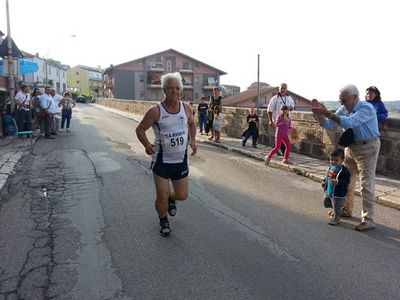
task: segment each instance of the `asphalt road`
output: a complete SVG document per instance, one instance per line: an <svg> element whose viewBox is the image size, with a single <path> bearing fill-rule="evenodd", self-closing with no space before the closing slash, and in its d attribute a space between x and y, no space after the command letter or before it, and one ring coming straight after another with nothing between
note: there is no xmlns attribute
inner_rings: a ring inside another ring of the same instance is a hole
<svg viewBox="0 0 400 300"><path fill-rule="evenodd" d="M190 195L187 201L178 203L178 214L170 219L172 232L169 238L160 237L157 216L154 209L154 192L149 158L135 136L137 122L89 105L80 104L74 113L70 132L58 136L56 140L39 140L30 154L24 157L16 172L9 180L1 192L0 205L0 299L299 299L400 299L400 211L377 205L376 210L378 226L374 231L362 234L352 229L359 219L344 219L341 225L334 227L327 225L327 213L322 206L322 192L317 183L294 174L267 167L260 163L208 145L201 144L197 155L190 158ZM357 198L356 207L361 205Z"/></svg>

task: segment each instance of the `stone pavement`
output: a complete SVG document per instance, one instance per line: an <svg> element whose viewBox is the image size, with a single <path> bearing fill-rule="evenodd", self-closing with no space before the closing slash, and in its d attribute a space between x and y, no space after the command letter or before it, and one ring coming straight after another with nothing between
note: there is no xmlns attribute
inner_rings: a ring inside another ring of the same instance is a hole
<svg viewBox="0 0 400 300"><path fill-rule="evenodd" d="M14 171L21 158L30 151L32 150L32 147L36 141L36 137L31 139L33 140L18 138L15 136L11 137L0 138L0 191L5 183L7 179Z"/></svg>

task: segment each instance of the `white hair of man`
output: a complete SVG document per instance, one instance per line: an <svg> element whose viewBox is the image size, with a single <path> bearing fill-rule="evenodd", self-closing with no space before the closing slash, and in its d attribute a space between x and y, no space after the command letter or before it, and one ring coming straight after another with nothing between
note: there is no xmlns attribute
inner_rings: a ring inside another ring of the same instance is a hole
<svg viewBox="0 0 400 300"><path fill-rule="evenodd" d="M174 72L176 73L168 73L162 76L161 77L161 82L162 88L164 91L167 85L170 80L176 80L177 84L178 83L180 91L184 90L183 89L183 86L181 74L178 72Z"/></svg>
<svg viewBox="0 0 400 300"><path fill-rule="evenodd" d="M359 91L357 87L354 85L351 84L347 85L340 89L340 93L347 93L352 96L357 96L358 99L359 95Z"/></svg>

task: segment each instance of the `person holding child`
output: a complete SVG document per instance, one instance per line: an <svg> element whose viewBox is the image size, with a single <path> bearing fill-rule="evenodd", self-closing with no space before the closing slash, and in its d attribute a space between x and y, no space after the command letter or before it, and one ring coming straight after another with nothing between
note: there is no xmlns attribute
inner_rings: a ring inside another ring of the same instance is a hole
<svg viewBox="0 0 400 300"><path fill-rule="evenodd" d="M215 107L214 112L213 128L215 135L215 141L216 143L220 143L220 135L222 123L224 117L220 111L220 109L217 105L217 107Z"/></svg>
<svg viewBox="0 0 400 300"><path fill-rule="evenodd" d="M285 147L284 157L283 162L285 164L292 164L289 160L289 156L291 148L291 144L289 138L289 133L291 129L291 120L289 116L289 107L285 105L281 106L280 114L277 116L275 124L276 129L275 138L275 143L274 147L265 157L264 163L268 166L272 157L272 156L276 154L280 148L282 143L284 143Z"/></svg>
<svg viewBox="0 0 400 300"><path fill-rule="evenodd" d="M339 148L338 148L333 150L330 154L330 164L327 171L325 178L321 184L325 192L324 206L327 208L333 208L328 212L329 218L328 225L338 225L340 222L340 217L342 212L342 208L346 197L348 186L350 182L350 173L348 169L343 165L344 159L344 150Z"/></svg>

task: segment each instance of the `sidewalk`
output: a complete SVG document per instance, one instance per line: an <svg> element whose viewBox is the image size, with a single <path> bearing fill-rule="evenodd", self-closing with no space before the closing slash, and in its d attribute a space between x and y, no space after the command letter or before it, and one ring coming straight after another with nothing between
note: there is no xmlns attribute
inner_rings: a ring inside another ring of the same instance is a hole
<svg viewBox="0 0 400 300"><path fill-rule="evenodd" d="M20 159L32 149L30 138L22 139L15 136L0 138L0 191L5 183L7 179L14 171ZM38 138L32 138L32 147L37 139Z"/></svg>
<svg viewBox="0 0 400 300"><path fill-rule="evenodd" d="M292 152L290 155L290 159L293 163L293 165L287 165L282 163L282 157L278 156L274 156L271 161L269 167L272 167L286 170L311 179L319 183L321 182L328 166L328 161L309 157L304 155ZM246 147L242 147L241 139L234 138L223 136L220 144L208 140L209 136L202 135L198 135L197 140L207 144L222 148L222 149L258 160L263 163L264 161L265 154L271 150L271 147L263 145L258 145L258 148L252 148L251 143L251 139L247 142ZM392 179L377 174L376 183L376 189L377 203L400 210L400 180ZM357 179L356 194L357 195L361 196L359 182Z"/></svg>

